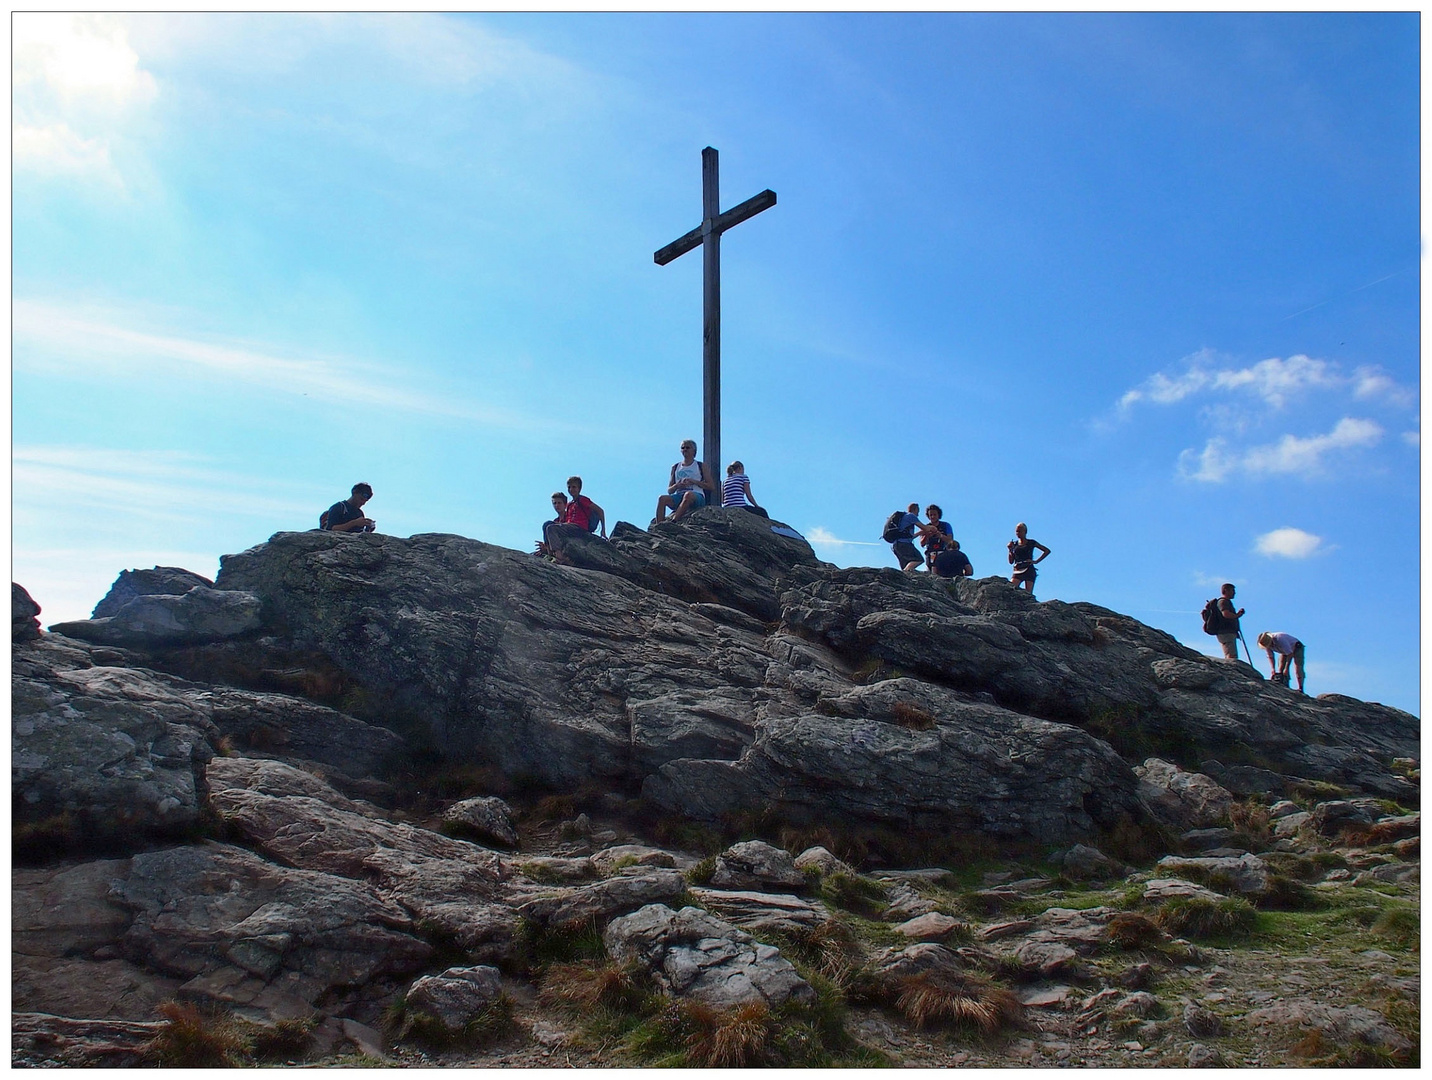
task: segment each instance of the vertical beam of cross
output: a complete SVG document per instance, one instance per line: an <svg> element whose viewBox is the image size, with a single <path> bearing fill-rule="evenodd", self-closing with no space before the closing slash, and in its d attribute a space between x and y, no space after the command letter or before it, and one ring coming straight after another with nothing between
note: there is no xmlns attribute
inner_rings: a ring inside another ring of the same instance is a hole
<svg viewBox="0 0 1432 1080"><path fill-rule="evenodd" d="M703 248L703 460L705 474L714 484L718 497L722 481L720 435L720 234L777 203L776 194L768 189L722 214L719 209L718 151L708 146L702 152L702 224L653 254L655 263L663 266L699 245Z"/></svg>

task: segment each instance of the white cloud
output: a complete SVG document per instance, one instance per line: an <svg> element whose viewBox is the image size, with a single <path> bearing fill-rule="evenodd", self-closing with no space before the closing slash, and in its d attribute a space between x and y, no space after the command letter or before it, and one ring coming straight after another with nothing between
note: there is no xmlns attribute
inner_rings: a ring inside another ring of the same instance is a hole
<svg viewBox="0 0 1432 1080"><path fill-rule="evenodd" d="M388 368L343 357L307 355L283 355L280 349L247 343L223 343L132 329L103 316L59 305L26 300L13 301L14 368L49 374L64 372L127 378L221 378L226 384L245 383L269 390L346 405L358 405L470 420L498 427L533 432L577 432L575 425L546 417L479 405L453 396L409 390L403 384L409 379Z"/></svg>
<svg viewBox="0 0 1432 1080"><path fill-rule="evenodd" d="M1401 438L1408 445L1414 447L1420 447L1420 431L1408 431L1402 433Z"/></svg>
<svg viewBox="0 0 1432 1080"><path fill-rule="evenodd" d="M53 98L65 103L82 103L91 108L122 109L148 104L158 94L155 78L140 67L139 55L130 47L123 21L112 15L35 12L13 14L12 79L18 105L29 106L44 98Z"/></svg>
<svg viewBox="0 0 1432 1080"><path fill-rule="evenodd" d="M1385 429L1371 420L1343 417L1328 434L1303 438L1291 434L1285 435L1276 443L1253 447L1241 452L1230 451L1225 440L1216 437L1209 440L1202 451L1186 448L1178 458L1178 471L1183 478L1210 483L1222 482L1238 471L1254 476L1295 474L1310 477L1326 470L1325 458L1334 453L1371 446L1380 441Z"/></svg>
<svg viewBox="0 0 1432 1080"><path fill-rule="evenodd" d="M16 170L100 180L105 185L123 188L123 180L112 156L123 136L125 119L148 106L159 93L155 78L141 67L138 54L130 47L123 22L116 15L45 13L17 13L12 16L12 162Z"/></svg>
<svg viewBox="0 0 1432 1080"><path fill-rule="evenodd" d="M1329 434L1304 438L1288 434L1274 445L1250 448L1243 460L1243 466L1249 473L1301 474L1305 475L1319 471L1323 466L1323 458L1330 452L1374 445L1380 440L1384 432L1380 425L1365 419L1342 418Z"/></svg>
<svg viewBox="0 0 1432 1080"><path fill-rule="evenodd" d="M1292 399L1312 391L1351 391L1359 398L1379 398L1400 406L1411 405L1414 393L1398 384L1379 368L1369 366L1359 367L1350 375L1344 375L1335 363L1298 354L1285 359L1273 357L1244 368L1214 367L1214 353L1203 350L1185 359L1186 370L1177 374L1157 373L1123 395L1118 402L1119 412L1126 412L1140 402L1158 405L1174 405L1198 394L1224 392L1251 395L1274 409L1282 409Z"/></svg>
<svg viewBox="0 0 1432 1080"><path fill-rule="evenodd" d="M1259 554L1270 557L1279 557L1293 559L1303 559L1330 551L1335 548L1323 546L1321 537L1293 527L1283 527L1264 534L1256 538L1255 549Z"/></svg>
<svg viewBox="0 0 1432 1080"><path fill-rule="evenodd" d="M86 138L77 134L64 122L41 127L17 124L13 127L12 138L13 163L15 168L43 173L94 177L119 187L123 187L123 181L111 158L109 145L100 138Z"/></svg>

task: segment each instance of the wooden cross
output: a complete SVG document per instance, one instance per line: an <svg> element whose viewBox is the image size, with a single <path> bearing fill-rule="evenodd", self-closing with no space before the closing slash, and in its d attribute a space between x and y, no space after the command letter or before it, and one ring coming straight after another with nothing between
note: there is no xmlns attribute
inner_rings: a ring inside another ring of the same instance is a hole
<svg viewBox="0 0 1432 1080"><path fill-rule="evenodd" d="M703 219L701 225L653 254L657 265L665 265L699 245L703 247L703 459L707 477L715 483L714 504L718 506L722 482L720 444L720 268L719 241L721 233L776 204L776 194L768 189L722 214L719 210L718 183L718 152L708 146L702 152Z"/></svg>

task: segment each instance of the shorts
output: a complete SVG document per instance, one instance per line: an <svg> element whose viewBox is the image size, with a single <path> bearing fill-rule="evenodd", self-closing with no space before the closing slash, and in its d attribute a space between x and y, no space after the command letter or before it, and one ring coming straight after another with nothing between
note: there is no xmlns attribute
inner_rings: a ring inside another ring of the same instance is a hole
<svg viewBox="0 0 1432 1080"><path fill-rule="evenodd" d="M1215 636L1222 647L1225 658L1234 659L1238 659L1237 645L1239 635L1236 631L1229 633L1221 633Z"/></svg>
<svg viewBox="0 0 1432 1080"><path fill-rule="evenodd" d="M902 569L911 563L924 564L924 559L920 552L916 549L912 540L901 540L892 543L892 549L897 558Z"/></svg>
<svg viewBox="0 0 1432 1080"><path fill-rule="evenodd" d="M1037 571L1034 566L1030 565L1023 568L1015 568L1012 574L1012 580L1016 582L1034 582L1037 577Z"/></svg>
<svg viewBox="0 0 1432 1080"><path fill-rule="evenodd" d="M679 506L688 492L695 496L691 509L701 508L707 505L707 496L704 490L697 488L689 488L677 492L670 496L676 503Z"/></svg>

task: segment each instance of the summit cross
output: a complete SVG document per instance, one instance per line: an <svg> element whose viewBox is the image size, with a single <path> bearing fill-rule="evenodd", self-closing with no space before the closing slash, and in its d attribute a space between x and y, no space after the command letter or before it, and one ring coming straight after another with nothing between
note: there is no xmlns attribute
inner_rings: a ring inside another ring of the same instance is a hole
<svg viewBox="0 0 1432 1080"><path fill-rule="evenodd" d="M718 151L708 146L702 152L703 219L698 227L654 253L655 264L665 265L698 246L703 246L703 461L708 478L715 484L714 497L718 499L721 490L720 409L720 255L719 242L721 233L776 204L776 194L768 189L723 213L719 211L718 178Z"/></svg>

